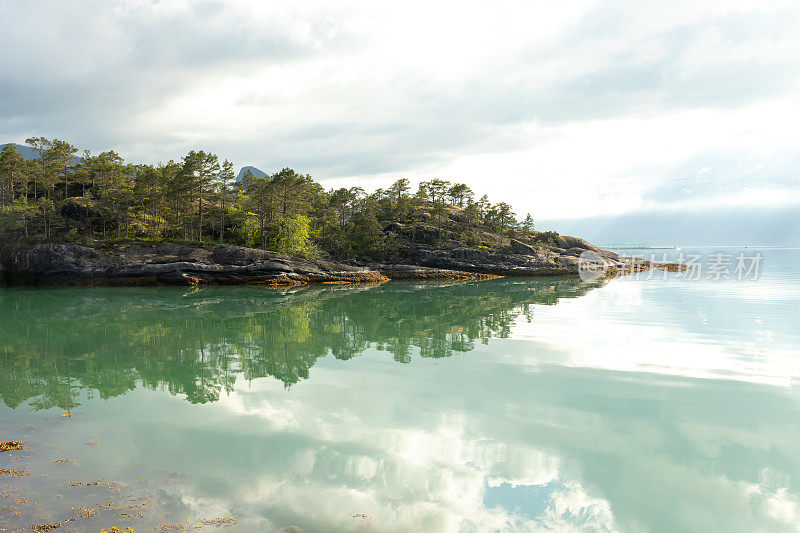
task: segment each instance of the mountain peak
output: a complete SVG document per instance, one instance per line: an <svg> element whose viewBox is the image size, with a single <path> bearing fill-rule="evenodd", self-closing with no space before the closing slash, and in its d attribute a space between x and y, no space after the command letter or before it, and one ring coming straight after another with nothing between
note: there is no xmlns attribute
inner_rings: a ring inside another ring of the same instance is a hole
<svg viewBox="0 0 800 533"><path fill-rule="evenodd" d="M240 169L235 181L241 181L246 173L248 170L256 177L262 178L267 176L267 173L255 167L251 166L245 166Z"/></svg>
<svg viewBox="0 0 800 533"><path fill-rule="evenodd" d="M15 143L7 143L5 144L0 144L0 151L9 144L15 147L18 152L22 155L25 160L29 160L38 159L38 154L28 146Z"/></svg>

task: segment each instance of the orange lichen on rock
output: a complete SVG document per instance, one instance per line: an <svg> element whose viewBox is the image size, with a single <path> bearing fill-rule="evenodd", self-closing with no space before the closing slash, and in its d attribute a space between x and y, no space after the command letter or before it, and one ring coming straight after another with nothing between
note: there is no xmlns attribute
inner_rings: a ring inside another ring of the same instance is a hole
<svg viewBox="0 0 800 533"><path fill-rule="evenodd" d="M4 442L0 442L0 452L5 452L14 450L18 450L22 449L25 445L23 442L15 441L8 441Z"/></svg>
<svg viewBox="0 0 800 533"><path fill-rule="evenodd" d="M219 517L212 519L201 519L200 523L205 526L226 527L230 527L234 525L238 522L235 518L228 516L223 517Z"/></svg>
<svg viewBox="0 0 800 533"><path fill-rule="evenodd" d="M0 476L9 477L20 477L30 475L26 473L25 468L21 469L0 468Z"/></svg>
<svg viewBox="0 0 800 533"><path fill-rule="evenodd" d="M58 528L62 525L60 524L39 524L41 525L37 525L31 526L31 529L36 532L44 532L53 530Z"/></svg>

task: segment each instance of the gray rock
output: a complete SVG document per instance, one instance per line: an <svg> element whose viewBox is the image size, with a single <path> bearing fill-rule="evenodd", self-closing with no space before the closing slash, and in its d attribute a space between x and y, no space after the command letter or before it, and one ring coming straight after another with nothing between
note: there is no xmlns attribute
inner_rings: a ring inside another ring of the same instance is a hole
<svg viewBox="0 0 800 533"><path fill-rule="evenodd" d="M461 271L420 266L416 265L402 264L373 263L369 265L370 268L377 271L382 275L392 280L414 280L437 279L451 279L455 280L472 279L479 279L487 277L487 274L474 273Z"/></svg>
<svg viewBox="0 0 800 533"><path fill-rule="evenodd" d="M512 249L514 253L523 255L527 255L536 256L540 250L532 246L515 239L511 239L510 244Z"/></svg>
<svg viewBox="0 0 800 533"><path fill-rule="evenodd" d="M548 252L538 251L533 255L523 254L503 254L465 248L453 249L439 249L421 245L408 245L401 251L402 257L400 262L433 268L494 275L509 276L574 275L578 273L577 265L559 265L551 259L556 255Z"/></svg>
<svg viewBox="0 0 800 533"><path fill-rule="evenodd" d="M555 258L556 263L563 266L568 267L574 267L576 272L578 272L578 257L572 256L562 255L564 256L559 256Z"/></svg>
<svg viewBox="0 0 800 533"><path fill-rule="evenodd" d="M357 283L387 281L380 273L366 268L337 263L294 258L275 253L230 246L219 246L212 250L183 245L169 244L150 247L140 245L118 246L106 251L75 245L38 244L33 246L19 245L7 245L0 248L0 273L7 284L149 285L246 284L301 284L315 282Z"/></svg>
<svg viewBox="0 0 800 533"><path fill-rule="evenodd" d="M488 275L512 276L578 275L578 256L586 250L598 251L608 269L609 275L656 267L644 259L623 258L576 239L581 245L567 249L530 247L519 241L513 250L527 252L506 254L471 248L436 248L428 245L410 244L401 248L396 262L391 264L373 264L354 261L348 264L291 257L277 253L234 246L221 245L210 249L179 244L141 245L117 245L104 250L70 244L0 245L0 282L12 284L133 285L262 284L275 285L296 285L319 282L328 283L350 283L381 282L390 279L477 279Z"/></svg>
<svg viewBox="0 0 800 533"><path fill-rule="evenodd" d="M567 236L558 236L559 246L565 249L576 248L574 247L591 250L598 252L602 252L602 249L591 244L585 240L577 237Z"/></svg>
<svg viewBox="0 0 800 533"><path fill-rule="evenodd" d="M565 255L575 257L580 257L583 253L588 251L586 248L574 247L567 249L563 255Z"/></svg>

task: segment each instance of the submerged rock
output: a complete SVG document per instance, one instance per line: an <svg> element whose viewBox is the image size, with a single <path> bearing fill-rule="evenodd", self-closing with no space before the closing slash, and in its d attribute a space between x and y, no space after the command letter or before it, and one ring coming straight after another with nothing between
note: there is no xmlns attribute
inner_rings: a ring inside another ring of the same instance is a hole
<svg viewBox="0 0 800 533"><path fill-rule="evenodd" d="M0 452L4 452L22 449L26 445L22 442L16 441L8 441L4 442L0 442Z"/></svg>

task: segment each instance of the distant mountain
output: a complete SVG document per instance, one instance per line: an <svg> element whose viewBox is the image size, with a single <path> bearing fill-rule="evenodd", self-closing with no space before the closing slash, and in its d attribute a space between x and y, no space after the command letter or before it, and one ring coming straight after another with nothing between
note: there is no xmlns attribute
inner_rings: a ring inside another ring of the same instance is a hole
<svg viewBox="0 0 800 533"><path fill-rule="evenodd" d="M598 245L640 243L653 246L668 245L690 246L695 245L800 245L800 205L771 207L755 206L726 207L641 211L580 219L539 221L537 230L553 230L566 235L578 235Z"/></svg>
<svg viewBox="0 0 800 533"><path fill-rule="evenodd" d="M8 143L0 145L0 151L9 144L13 145L22 156L26 160L39 160L39 155L35 151L28 146L15 143ZM84 159L76 155L69 167L74 167Z"/></svg>
<svg viewBox="0 0 800 533"><path fill-rule="evenodd" d="M255 167L251 166L245 166L240 169L235 181L241 181L247 171L249 171L256 177L262 178L267 176L267 174L261 170Z"/></svg>
<svg viewBox="0 0 800 533"><path fill-rule="evenodd" d="M27 160L31 160L38 159L39 156L28 146L15 143L9 143L5 144L0 144L0 151L8 144L13 145L22 156ZM240 181L248 170L255 176L260 178L267 176L267 173L253 166L245 166L240 169L235 181ZM82 158L77 158L78 162Z"/></svg>
<svg viewBox="0 0 800 533"><path fill-rule="evenodd" d="M38 155L29 147L24 145L20 145L15 143L9 143L0 145L0 151L8 144L13 145L17 150L25 158L23 159L29 160L38 159Z"/></svg>

